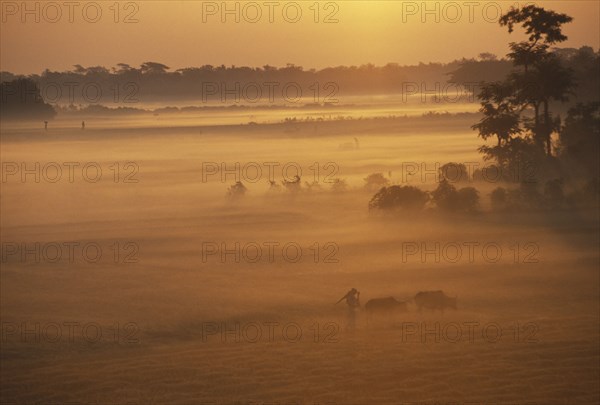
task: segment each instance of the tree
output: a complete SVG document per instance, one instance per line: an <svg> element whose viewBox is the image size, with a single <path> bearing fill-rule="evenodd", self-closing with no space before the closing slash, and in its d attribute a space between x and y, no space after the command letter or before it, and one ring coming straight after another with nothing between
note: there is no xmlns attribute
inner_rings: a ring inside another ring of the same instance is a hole
<svg viewBox="0 0 600 405"><path fill-rule="evenodd" d="M141 72L144 74L162 74L166 73L167 70L171 68L163 64L155 62L146 62L141 65Z"/></svg>
<svg viewBox="0 0 600 405"><path fill-rule="evenodd" d="M375 191L380 189L383 187L388 186L389 180L381 173L372 173L364 179L365 183L364 188L369 191Z"/></svg>
<svg viewBox="0 0 600 405"><path fill-rule="evenodd" d="M121 74L129 72L135 69L128 64L124 63L118 63L117 65L118 69L116 68L114 68L112 69L114 73Z"/></svg>
<svg viewBox="0 0 600 405"><path fill-rule="evenodd" d="M539 7L531 4L520 9L512 7L506 14L500 17L500 26L507 26L509 33L513 32L515 24L521 24L529 38L529 43L535 45L541 40L546 44L550 45L567 40L566 36L562 34L561 25L572 21L572 17Z"/></svg>
<svg viewBox="0 0 600 405"><path fill-rule="evenodd" d="M505 209L507 206L508 194L506 189L502 187L497 187L492 191L490 195L492 207L496 211Z"/></svg>
<svg viewBox="0 0 600 405"><path fill-rule="evenodd" d="M428 194L416 187L410 186L402 186L395 185L388 187L384 187L373 196L369 203L369 210L386 210L390 211L404 209L402 210L415 211L422 210L429 199Z"/></svg>
<svg viewBox="0 0 600 405"><path fill-rule="evenodd" d="M471 187L462 188L458 190L445 179L443 179L435 190L431 192L432 200L440 210L451 212L474 212L477 210L479 202L479 193L475 188Z"/></svg>
<svg viewBox="0 0 600 405"><path fill-rule="evenodd" d="M440 179L445 179L451 182L468 182L470 179L468 171L466 165L459 163L450 162L443 165L439 168Z"/></svg>
<svg viewBox="0 0 600 405"><path fill-rule="evenodd" d="M562 25L571 21L572 17L531 5L521 8L512 8L499 19L500 26L507 26L509 33L513 32L516 26L521 26L528 36L527 40L509 43L510 51L507 56L513 64L513 69L504 80L484 84L478 96L481 106L482 119L472 127L484 141L495 136L497 142L496 146L482 145L478 150L485 155L486 160L495 159L501 168L517 169L524 164L534 165L550 172L554 170L556 165L552 148L552 134L560 131L560 118L553 115L550 109L550 101L565 102L573 86L573 75L570 69L563 66L560 57L549 50L550 46L568 39L562 32Z"/></svg>
<svg viewBox="0 0 600 405"><path fill-rule="evenodd" d="M457 193L456 188L452 185L445 179L443 179L435 190L431 192L432 199L438 208L443 210L450 211L454 211L458 209L457 202Z"/></svg>
<svg viewBox="0 0 600 405"><path fill-rule="evenodd" d="M29 78L21 78L7 82L0 83L0 114L3 119L36 119L45 120L53 118L56 114L55 109L49 104L45 103L41 96L39 87L35 81Z"/></svg>
<svg viewBox="0 0 600 405"><path fill-rule="evenodd" d="M237 200L243 198L247 191L247 189L243 184L241 181L237 181L237 182L228 188L226 196L230 199L233 200Z"/></svg>
<svg viewBox="0 0 600 405"><path fill-rule="evenodd" d="M591 103L580 103L570 109L566 118L559 136L559 155L568 166L579 169L580 174L588 178L598 178L600 169L599 161L600 151L600 102L593 102Z"/></svg>
<svg viewBox="0 0 600 405"><path fill-rule="evenodd" d="M497 60L497 56L494 54L486 52L485 52L478 54L479 59L483 61L495 61Z"/></svg>
<svg viewBox="0 0 600 405"><path fill-rule="evenodd" d="M519 114L515 107L514 100L510 98L513 93L513 85L509 82L495 82L483 86L479 96L481 103L481 107L479 111L483 113L483 116L479 123L472 126L472 129L478 130L479 135L482 139L486 140L491 137L496 137L498 149L509 142L513 136L520 134L522 130L520 126L521 119ZM499 156L498 163L503 165L504 157Z"/></svg>
<svg viewBox="0 0 600 405"><path fill-rule="evenodd" d="M331 191L337 193L345 192L348 190L348 186L347 182L343 179L335 178L331 184Z"/></svg>
<svg viewBox="0 0 600 405"><path fill-rule="evenodd" d="M546 156L552 156L551 134L556 131L557 126L549 110L549 103L551 99L565 101L567 95L573 86L572 73L562 67L558 58L548 52L549 46L564 41L568 38L562 32L562 25L573 21L570 16L532 5L521 8L512 8L499 19L500 26L507 26L509 33L513 33L515 25L521 25L529 36L527 41L509 43L511 51L508 56L513 62L515 67L522 67L524 71L515 71L512 75L513 81L519 84L517 91L522 89L522 96L517 99L524 108L530 105L534 110L533 124L530 128L534 134L534 139L540 144L545 144Z"/></svg>

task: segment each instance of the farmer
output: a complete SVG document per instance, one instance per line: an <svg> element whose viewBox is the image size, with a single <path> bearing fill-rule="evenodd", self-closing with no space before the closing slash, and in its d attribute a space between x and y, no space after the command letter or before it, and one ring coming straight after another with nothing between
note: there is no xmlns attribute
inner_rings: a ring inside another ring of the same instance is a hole
<svg viewBox="0 0 600 405"><path fill-rule="evenodd" d="M347 329L352 330L355 328L356 313L356 309L360 307L359 298L360 294L361 293L354 288L353 287L348 293L339 300L336 304L344 300L345 300L348 307L348 322Z"/></svg>

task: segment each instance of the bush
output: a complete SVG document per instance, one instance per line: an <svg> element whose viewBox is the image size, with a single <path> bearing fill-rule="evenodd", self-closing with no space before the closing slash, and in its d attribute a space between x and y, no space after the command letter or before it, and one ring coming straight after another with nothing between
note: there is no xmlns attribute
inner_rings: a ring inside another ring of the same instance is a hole
<svg viewBox="0 0 600 405"><path fill-rule="evenodd" d="M377 191L384 187L389 186L389 180L381 173L372 173L368 177L364 179L365 183L365 189L369 191Z"/></svg>
<svg viewBox="0 0 600 405"><path fill-rule="evenodd" d="M562 179L556 179L547 181L544 187L544 199L548 208L562 208L565 204L565 195L563 189L563 183Z"/></svg>
<svg viewBox="0 0 600 405"><path fill-rule="evenodd" d="M470 180L468 172L466 166L463 164L450 162L445 164L441 166L439 170L440 180L448 180L453 183L458 182L467 182Z"/></svg>
<svg viewBox="0 0 600 405"><path fill-rule="evenodd" d="M475 188L471 187L462 188L458 190L445 179L440 182L440 183L436 189L431 194L433 200L439 209L450 212L473 212L477 210L479 202L479 193Z"/></svg>
<svg viewBox="0 0 600 405"><path fill-rule="evenodd" d="M433 200L439 209L450 211L455 211L457 207L456 205L457 203L456 188L444 179L439 184L437 188L431 194Z"/></svg>
<svg viewBox="0 0 600 405"><path fill-rule="evenodd" d="M600 182L598 178L593 178L586 181L581 187L570 192L565 198L565 203L572 206L585 207L597 207L600 202Z"/></svg>
<svg viewBox="0 0 600 405"><path fill-rule="evenodd" d="M345 180L343 179L336 178L331 185L331 191L336 192L344 192L348 190L348 186Z"/></svg>
<svg viewBox="0 0 600 405"><path fill-rule="evenodd" d="M317 181L314 181L310 183L309 182L305 182L305 190L308 192L317 192L322 191L322 187L321 186Z"/></svg>
<svg viewBox="0 0 600 405"><path fill-rule="evenodd" d="M522 182L518 188L509 189L497 188L492 193L492 206L494 209L523 210L540 209L543 205L543 197L539 190L536 182Z"/></svg>
<svg viewBox="0 0 600 405"><path fill-rule="evenodd" d="M475 188L471 187L467 187L457 190L457 196L459 209L466 212L474 212L478 210L479 204L479 192Z"/></svg>
<svg viewBox="0 0 600 405"><path fill-rule="evenodd" d="M554 179L546 182L544 185L543 193L540 193L538 183L534 182L524 182L520 184L519 188L507 190L501 187L494 189L491 194L491 202L493 210L504 210L502 209L517 210L562 209L577 204L583 200L583 194L577 191L572 193L567 197L563 189L563 179Z"/></svg>
<svg viewBox="0 0 600 405"><path fill-rule="evenodd" d="M227 193L227 197L231 199L238 199L242 198L245 194L247 190L247 189L243 184L241 181L237 181L235 184L229 187Z"/></svg>
<svg viewBox="0 0 600 405"><path fill-rule="evenodd" d="M301 180L300 176L296 175L295 175L293 180L289 181L287 180L283 180L282 183L286 190L286 191L290 192L294 194L300 191L301 189Z"/></svg>
<svg viewBox="0 0 600 405"><path fill-rule="evenodd" d="M507 208L508 204L508 193L506 189L502 187L498 187L492 191L490 196L491 200L492 210L502 210Z"/></svg>
<svg viewBox="0 0 600 405"><path fill-rule="evenodd" d="M526 181L535 179L537 167L531 162L518 162L511 165L506 165L502 166L494 164L488 165L480 169L474 169L472 177L473 181L479 182L496 183L502 182L511 183L517 183L520 181Z"/></svg>
<svg viewBox="0 0 600 405"><path fill-rule="evenodd" d="M369 210L379 209L380 210L396 210L401 209L413 211L422 210L429 199L428 194L416 187L408 186L402 186L395 185L388 187L384 187L373 196L369 203Z"/></svg>
<svg viewBox="0 0 600 405"><path fill-rule="evenodd" d="M559 134L559 156L567 168L580 178L591 177L597 177L600 169L600 163L598 157L600 154L600 102L593 102L591 103L579 103L568 111L568 114L565 120L565 124Z"/></svg>
<svg viewBox="0 0 600 405"><path fill-rule="evenodd" d="M515 195L520 201L520 205L524 208L530 208L536 209L541 207L542 203L543 197L539 191L537 182L521 182L520 186Z"/></svg>

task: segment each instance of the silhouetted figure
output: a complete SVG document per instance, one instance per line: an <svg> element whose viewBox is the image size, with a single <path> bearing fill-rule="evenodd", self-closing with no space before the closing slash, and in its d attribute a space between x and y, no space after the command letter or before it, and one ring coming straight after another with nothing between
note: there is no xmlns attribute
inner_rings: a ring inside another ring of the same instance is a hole
<svg viewBox="0 0 600 405"><path fill-rule="evenodd" d="M347 330L354 330L355 328L356 315L356 311L360 306L359 297L361 293L354 288L352 288L348 293L339 300L336 304L344 300L345 300L348 307L348 321Z"/></svg>
<svg viewBox="0 0 600 405"><path fill-rule="evenodd" d="M48 126L48 121L44 121L44 128L47 132Z"/></svg>
<svg viewBox="0 0 600 405"><path fill-rule="evenodd" d="M82 121L81 125L81 129L84 130L85 130L85 121Z"/></svg>

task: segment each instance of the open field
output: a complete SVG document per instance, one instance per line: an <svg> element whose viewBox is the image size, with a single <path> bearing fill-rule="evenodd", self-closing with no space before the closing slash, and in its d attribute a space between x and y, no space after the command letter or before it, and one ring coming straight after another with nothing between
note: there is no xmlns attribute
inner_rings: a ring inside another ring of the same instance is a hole
<svg viewBox="0 0 600 405"><path fill-rule="evenodd" d="M135 127L42 130L3 129L1 161L17 163L19 172L2 179L1 360L2 404L74 403L113 404L396 404L409 403L596 404L600 402L600 376L598 212L571 212L503 214L485 212L494 183L479 183L483 214L450 217L428 212L391 218L369 215L367 204L373 193L362 189L366 175L381 171L394 182L433 189L432 177L404 179L406 163L483 162L475 150L481 142L470 128L474 118L446 117L259 125ZM405 314L370 320L360 311L354 330L349 329L345 307L334 303L353 286L360 290L362 303L377 296L407 299L424 290L441 290L458 299L458 310L418 312L413 304ZM297 193L269 190L267 166L274 162L274 179L279 185L285 164L302 168L302 183L316 181L323 189ZM236 162L249 170L238 173L249 192L237 202L224 197L236 175L207 172L207 164L234 168ZM347 191L330 191L333 178L346 179ZM38 174L21 175L23 162ZM75 163L71 179L64 164ZM96 182L97 167L103 174Z"/></svg>

